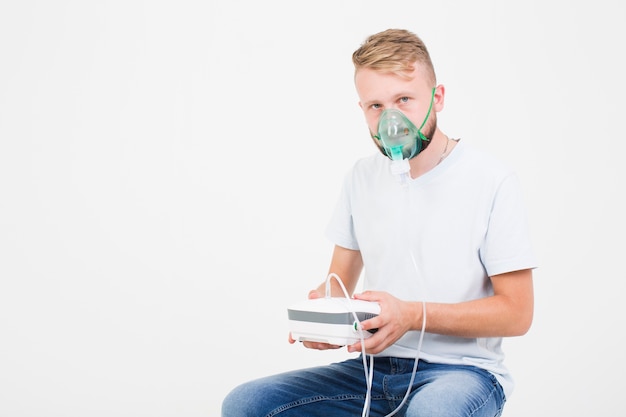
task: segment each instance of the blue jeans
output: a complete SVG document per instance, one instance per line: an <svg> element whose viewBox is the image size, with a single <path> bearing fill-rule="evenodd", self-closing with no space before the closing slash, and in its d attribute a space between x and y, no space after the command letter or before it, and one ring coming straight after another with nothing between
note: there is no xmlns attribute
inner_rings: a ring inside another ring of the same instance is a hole
<svg viewBox="0 0 626 417"><path fill-rule="evenodd" d="M227 395L222 404L222 417L297 417L360 416L363 410L367 388L362 358L354 358L339 363L288 372L251 381L238 386ZM400 411L394 416L415 417L469 417L495 417L501 415L505 400L502 388L493 375L485 370L472 366L436 364L420 360L409 398ZM393 411L402 402L412 375L415 360L389 357L375 357L370 409L370 417L382 417Z"/></svg>

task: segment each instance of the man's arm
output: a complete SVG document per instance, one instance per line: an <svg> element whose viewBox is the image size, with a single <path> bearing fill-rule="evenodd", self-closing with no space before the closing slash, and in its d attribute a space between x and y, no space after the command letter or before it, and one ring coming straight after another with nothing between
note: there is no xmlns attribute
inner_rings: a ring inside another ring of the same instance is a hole
<svg viewBox="0 0 626 417"><path fill-rule="evenodd" d="M336 245L333 252L328 274L334 273L340 278L350 296L354 293L363 268L363 263L360 251L344 248ZM331 296L343 297L344 293L335 278L331 278ZM310 298L318 296L323 297L325 294L326 280L317 289L312 291L309 295Z"/></svg>
<svg viewBox="0 0 626 417"><path fill-rule="evenodd" d="M485 298L458 303L436 303L426 302L426 332L452 336L473 338L519 336L525 334L529 329L533 319L534 301L532 270L526 269L502 274L491 277L494 290L494 295ZM378 302L381 306L381 313L378 317L362 322L363 330L378 328L377 333L365 341L365 346L368 353L378 353L388 347L410 330L422 330L423 308L422 302L406 301L400 300L385 292L366 291L361 294L356 294L355 298ZM349 351L360 351L360 342L349 347Z"/></svg>
<svg viewBox="0 0 626 417"><path fill-rule="evenodd" d="M534 302L532 270L528 269L501 274L491 277L492 284L494 289L494 295L486 298L455 304L426 303L427 318L426 331L434 333L463 337L494 337L517 336L523 335L529 330L533 318ZM412 330L417 330L421 328L421 312L419 317Z"/></svg>

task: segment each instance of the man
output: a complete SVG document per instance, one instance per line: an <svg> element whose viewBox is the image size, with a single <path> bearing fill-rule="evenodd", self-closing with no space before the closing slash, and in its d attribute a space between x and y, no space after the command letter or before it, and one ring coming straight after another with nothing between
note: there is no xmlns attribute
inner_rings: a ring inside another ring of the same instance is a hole
<svg viewBox="0 0 626 417"><path fill-rule="evenodd" d="M392 29L370 36L353 54L356 90L373 140L380 152L358 161L345 179L340 198L326 233L335 246L328 274L338 277L353 298L379 303L380 315L360 323L363 330L378 329L372 336L347 347L349 352L372 354L374 372L371 384L365 379L363 358L352 358L339 363L275 375L240 385L225 398L222 417L269 416L385 416L395 412L400 416L499 416L514 386L511 377L503 362L502 337L524 335L531 325L533 313L532 269L537 267L530 242L521 189L515 174L509 168L461 141L448 138L438 127L436 114L444 108L444 86L438 85L429 54L421 39L409 31ZM313 349L328 349L340 347L306 340L302 344ZM343 296L340 283L331 279L332 296ZM313 298L325 296L325 282L308 295ZM353 295L362 272L365 292Z"/></svg>

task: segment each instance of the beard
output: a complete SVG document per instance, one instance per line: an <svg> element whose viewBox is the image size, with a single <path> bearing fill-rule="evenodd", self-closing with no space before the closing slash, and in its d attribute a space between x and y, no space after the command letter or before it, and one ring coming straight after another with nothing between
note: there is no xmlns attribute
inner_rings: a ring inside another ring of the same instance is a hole
<svg viewBox="0 0 626 417"><path fill-rule="evenodd" d="M422 140L422 148L420 152L424 150L428 147L431 142L437 127L437 121L436 114L434 111L424 127L422 133L427 140Z"/></svg>

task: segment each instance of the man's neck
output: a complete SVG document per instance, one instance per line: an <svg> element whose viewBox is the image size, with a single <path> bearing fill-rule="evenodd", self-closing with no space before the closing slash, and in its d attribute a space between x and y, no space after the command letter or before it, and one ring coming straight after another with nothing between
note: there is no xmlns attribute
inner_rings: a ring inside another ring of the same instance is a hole
<svg viewBox="0 0 626 417"><path fill-rule="evenodd" d="M431 170L438 165L441 161L450 151L452 144L448 143L452 141L438 129L437 129L427 148L420 153L415 157L409 161L410 167L410 174L411 178L415 179Z"/></svg>

